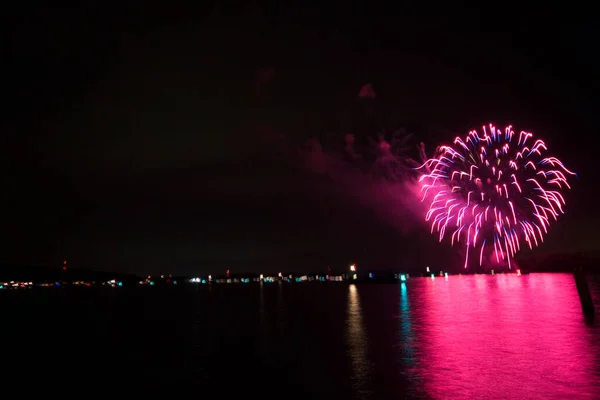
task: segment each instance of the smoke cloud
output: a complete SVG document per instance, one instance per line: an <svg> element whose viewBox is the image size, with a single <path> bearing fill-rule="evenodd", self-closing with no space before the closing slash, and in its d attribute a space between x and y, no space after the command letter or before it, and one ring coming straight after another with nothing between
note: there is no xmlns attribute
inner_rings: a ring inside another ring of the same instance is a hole
<svg viewBox="0 0 600 400"><path fill-rule="evenodd" d="M300 158L304 167L312 173L328 177L332 185L331 189L346 197L350 201L373 211L378 218L391 225L399 232L405 234L415 229L425 227L422 222L425 209L420 200L420 192L415 169L422 163L406 155L409 141L413 136L399 130L388 141L383 133L374 138L366 137L367 146L359 150L357 144L357 138L352 134L344 134L341 146L326 151L319 140L314 138L308 140L300 152ZM421 153L422 143L415 147Z"/></svg>

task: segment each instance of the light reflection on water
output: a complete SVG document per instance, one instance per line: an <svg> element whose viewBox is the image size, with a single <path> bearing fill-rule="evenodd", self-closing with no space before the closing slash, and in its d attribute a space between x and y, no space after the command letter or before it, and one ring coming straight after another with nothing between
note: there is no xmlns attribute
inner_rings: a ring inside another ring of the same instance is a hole
<svg viewBox="0 0 600 400"><path fill-rule="evenodd" d="M573 277L567 274L536 274L520 276L499 274L495 276L477 275L451 277L447 279L418 278L399 285L400 302L398 358L402 360L405 375L409 377L411 392L422 393L431 398L471 399L596 398L600 396L599 372L600 336L597 324L585 324Z"/></svg>
<svg viewBox="0 0 600 400"><path fill-rule="evenodd" d="M347 344L351 367L351 379L356 393L362 398L370 398L372 394L371 390L370 377L372 367L368 357L368 340L363 321L363 312L360 301L360 296L356 285L352 284L348 288L347 335Z"/></svg>
<svg viewBox="0 0 600 400"><path fill-rule="evenodd" d="M59 381L66 376L73 382L87 381L94 387L107 382L132 383L138 391L139 382L152 382L161 386L223 390L221 397L265 397L293 399L509 399L592 399L600 392L600 317L590 324L584 319L572 274L500 274L409 279L406 283L377 285L313 284L216 285L203 288L140 288L96 291L85 289L0 292L4 321L10 321L3 331L6 359L17 362L5 376L7 383L19 376L44 376ZM600 311L600 278L588 277L597 311ZM56 368L56 357L40 357L50 349L60 349L60 368ZM93 354L111 354L110 369ZM91 355L82 357L82 348Z"/></svg>
<svg viewBox="0 0 600 400"><path fill-rule="evenodd" d="M401 358L403 361L406 368L405 374L409 377L415 373L416 359L414 345L415 347L415 337L412 326L410 305L410 301L408 295L407 283L403 282L400 285L400 324L398 338L402 348Z"/></svg>

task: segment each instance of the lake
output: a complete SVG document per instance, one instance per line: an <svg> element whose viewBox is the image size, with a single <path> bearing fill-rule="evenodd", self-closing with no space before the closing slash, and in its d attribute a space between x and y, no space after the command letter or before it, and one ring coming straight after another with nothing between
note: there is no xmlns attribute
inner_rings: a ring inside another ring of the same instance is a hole
<svg viewBox="0 0 600 400"><path fill-rule="evenodd" d="M238 396L291 399L393 399L412 398L435 399L600 399L600 316L590 323L583 315L572 274L494 274L411 279L402 284L363 284L327 283L220 285L194 287L52 288L0 292L0 306L2 311L3 387L19 387L22 394L35 389L49 393L78 393L85 398L100 391L134 395L168 393L176 397L223 398ZM597 312L600 308L600 277L588 277Z"/></svg>

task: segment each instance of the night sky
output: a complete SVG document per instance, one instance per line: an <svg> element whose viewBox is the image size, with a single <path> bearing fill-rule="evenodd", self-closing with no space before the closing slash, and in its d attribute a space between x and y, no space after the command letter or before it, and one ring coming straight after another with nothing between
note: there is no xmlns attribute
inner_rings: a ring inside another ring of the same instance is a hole
<svg viewBox="0 0 600 400"><path fill-rule="evenodd" d="M301 168L293 154L307 140L334 131L355 132L359 127L358 94L362 85L372 83L379 112L409 128L430 148L489 122L529 130L545 138L552 152L580 174L567 196L567 212L534 255L595 251L598 243L597 176L595 155L598 143L598 29L589 10L540 9L422 10L397 7L389 10L339 8L302 9L215 5L194 9L121 3L116 10L98 1L76 8L24 7L7 11L8 54L5 58L3 132L0 148L2 194L0 263L55 265L66 259L72 266L138 273L154 272L197 273L215 271L318 270L327 265L342 267L355 260L380 267L412 264L456 265L461 255L432 239L409 207L355 200L356 185L343 190Z"/></svg>

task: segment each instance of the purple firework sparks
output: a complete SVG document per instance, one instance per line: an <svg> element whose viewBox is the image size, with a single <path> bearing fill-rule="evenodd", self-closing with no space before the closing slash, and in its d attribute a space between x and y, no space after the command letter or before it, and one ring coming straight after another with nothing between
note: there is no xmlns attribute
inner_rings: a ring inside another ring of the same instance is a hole
<svg viewBox="0 0 600 400"><path fill-rule="evenodd" d="M547 150L546 144L541 140L534 138L532 133L521 131L517 136L510 125L503 132L490 125L483 128L483 137L473 130L463 139L457 136L453 146L442 146L437 157L428 160L419 168L427 172L420 177L422 201L430 203L424 220L431 223L431 233L438 232L440 243L446 234L451 234L451 244L462 242L466 244L465 269L468 265L469 248L479 246L479 262L481 266L485 248L493 249L497 261L506 260L510 269L511 260L520 249L522 239L532 248L542 242L551 221L556 221L559 214L564 213L565 200L561 193L563 188L570 188L566 175L577 175L565 167L558 158L543 155Z"/></svg>

